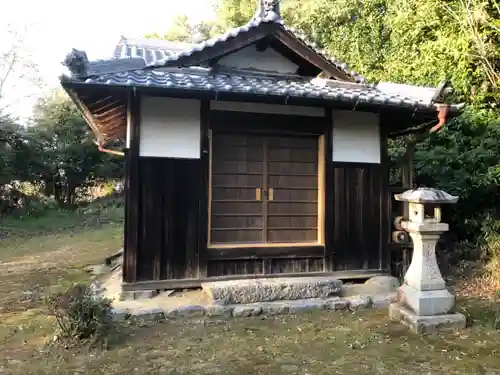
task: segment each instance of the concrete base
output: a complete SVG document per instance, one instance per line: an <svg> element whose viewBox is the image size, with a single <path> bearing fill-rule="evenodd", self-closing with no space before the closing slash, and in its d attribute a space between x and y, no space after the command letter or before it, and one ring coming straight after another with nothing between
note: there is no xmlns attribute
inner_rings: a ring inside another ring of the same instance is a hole
<svg viewBox="0 0 500 375"><path fill-rule="evenodd" d="M466 317L462 314L458 313L430 316L420 316L411 311L410 309L397 303L394 303L389 306L389 315L391 320L399 322L408 327L412 332L420 334L421 333L456 330L464 329L466 326Z"/></svg>
<svg viewBox="0 0 500 375"><path fill-rule="evenodd" d="M404 283L398 290L398 302L408 306L419 316L431 316L447 314L451 310L455 303L455 298L447 289L435 290L418 290Z"/></svg>
<svg viewBox="0 0 500 375"><path fill-rule="evenodd" d="M325 298L339 295L341 291L342 281L331 277L299 277L297 278L269 278L214 282L202 283L202 288L215 303L227 305L230 304L245 304L259 302L266 302L284 300L294 300L316 298Z"/></svg>

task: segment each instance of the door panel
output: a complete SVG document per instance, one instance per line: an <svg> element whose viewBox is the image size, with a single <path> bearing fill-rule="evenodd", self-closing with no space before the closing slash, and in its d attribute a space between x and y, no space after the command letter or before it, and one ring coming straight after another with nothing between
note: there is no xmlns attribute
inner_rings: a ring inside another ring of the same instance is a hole
<svg viewBox="0 0 500 375"><path fill-rule="evenodd" d="M216 134L212 137L211 171L211 217L210 240L211 244L246 243L303 243L318 242L318 136L246 135Z"/></svg>
<svg viewBox="0 0 500 375"><path fill-rule="evenodd" d="M212 139L211 170L211 199L210 242L214 244L237 243L262 243L264 239L264 208L262 199L263 173L263 143L263 137L256 135L244 135L214 134Z"/></svg>
<svg viewBox="0 0 500 375"><path fill-rule="evenodd" d="M316 242L318 237L318 137L295 137L290 136L286 137L269 137L267 152L269 156L267 168L269 172L267 178L269 192L268 197L268 208L267 242L287 243Z"/></svg>

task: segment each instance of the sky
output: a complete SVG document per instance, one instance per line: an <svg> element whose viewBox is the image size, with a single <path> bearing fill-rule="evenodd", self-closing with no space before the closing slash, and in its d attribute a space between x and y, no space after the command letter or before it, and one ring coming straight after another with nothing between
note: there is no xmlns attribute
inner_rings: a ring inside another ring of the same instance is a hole
<svg viewBox="0 0 500 375"><path fill-rule="evenodd" d="M5 49L7 29L23 30L27 27L23 52L37 62L40 77L44 85L41 89L24 80L19 81L7 94L13 103L9 108L11 113L24 119L29 116L37 95L58 85L58 77L62 71L60 63L72 48L86 51L90 60L109 56L122 35L132 38L155 32L162 33L168 29L176 15L185 14L195 23L215 16L213 6L215 0L150 0L146 1L132 0L88 0L84 1L64 0L10 0L8 6L2 6L0 17L0 55ZM28 100L24 93L30 93Z"/></svg>

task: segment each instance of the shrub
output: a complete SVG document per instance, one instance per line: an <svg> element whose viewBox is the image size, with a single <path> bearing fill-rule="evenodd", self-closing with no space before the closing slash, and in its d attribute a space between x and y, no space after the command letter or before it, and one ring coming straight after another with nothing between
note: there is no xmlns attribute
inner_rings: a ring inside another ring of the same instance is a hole
<svg viewBox="0 0 500 375"><path fill-rule="evenodd" d="M90 286L82 284L76 284L65 291L52 296L49 303L50 314L55 316L58 326L58 333L56 337L66 340L71 341L91 340L98 341L105 338L113 327L111 300L95 296Z"/></svg>

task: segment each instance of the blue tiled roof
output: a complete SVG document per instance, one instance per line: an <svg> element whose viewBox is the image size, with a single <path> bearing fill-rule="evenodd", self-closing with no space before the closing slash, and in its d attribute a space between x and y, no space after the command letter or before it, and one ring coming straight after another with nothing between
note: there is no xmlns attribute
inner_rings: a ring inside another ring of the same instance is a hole
<svg viewBox="0 0 500 375"><path fill-rule="evenodd" d="M392 105L401 107L422 108L431 108L433 103L419 98L406 96L393 92L385 92L373 85L341 82L340 81L307 79L300 77L286 77L272 76L250 72L227 72L221 71L215 72L210 69L198 68L162 68L112 73L86 79L84 84L103 84L113 86L131 86L154 87L172 89L195 90L218 92L248 93L249 94L275 96L285 96L301 98L316 98L320 99Z"/></svg>

